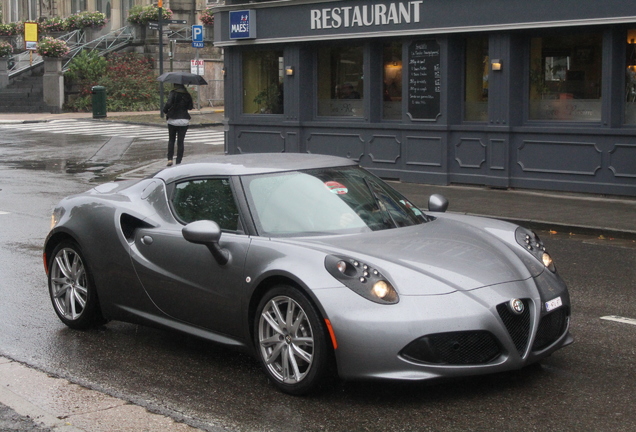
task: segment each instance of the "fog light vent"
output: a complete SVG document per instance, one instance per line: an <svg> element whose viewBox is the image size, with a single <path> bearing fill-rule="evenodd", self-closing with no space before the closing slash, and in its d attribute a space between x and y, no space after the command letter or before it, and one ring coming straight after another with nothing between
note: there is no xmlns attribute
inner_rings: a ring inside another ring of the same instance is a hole
<svg viewBox="0 0 636 432"><path fill-rule="evenodd" d="M501 353L500 347L495 337L489 331L466 331L464 332L457 332L441 333L422 337L410 343L400 352L400 356L410 361L435 364L460 365L475 365L488 363L496 359Z"/></svg>

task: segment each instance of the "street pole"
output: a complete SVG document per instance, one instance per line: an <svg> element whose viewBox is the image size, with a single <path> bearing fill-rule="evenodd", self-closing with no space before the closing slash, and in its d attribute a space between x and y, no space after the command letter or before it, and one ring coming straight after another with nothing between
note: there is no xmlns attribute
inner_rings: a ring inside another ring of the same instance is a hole
<svg viewBox="0 0 636 432"><path fill-rule="evenodd" d="M199 58L199 50L197 47L195 50L196 55L195 56L195 62L197 69L197 75L200 71ZM201 101L200 94L200 85L197 85L197 109L201 111L201 106L200 99Z"/></svg>
<svg viewBox="0 0 636 432"><path fill-rule="evenodd" d="M159 74L162 75L163 73L163 21L162 17L163 13L163 0L158 0L158 16L159 38ZM163 109L164 105L164 89L163 82L160 82L160 115L163 120L164 116Z"/></svg>

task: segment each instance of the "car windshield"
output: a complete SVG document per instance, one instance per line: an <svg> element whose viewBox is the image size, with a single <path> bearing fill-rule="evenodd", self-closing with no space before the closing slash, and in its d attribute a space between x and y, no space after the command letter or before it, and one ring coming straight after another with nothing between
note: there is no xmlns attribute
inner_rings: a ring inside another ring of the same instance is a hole
<svg viewBox="0 0 636 432"><path fill-rule="evenodd" d="M359 167L346 167L309 170L242 177L243 185L254 221L260 235L277 236L299 236L329 234L357 233L395 228L420 224L428 221L427 216L396 191L381 180Z"/></svg>

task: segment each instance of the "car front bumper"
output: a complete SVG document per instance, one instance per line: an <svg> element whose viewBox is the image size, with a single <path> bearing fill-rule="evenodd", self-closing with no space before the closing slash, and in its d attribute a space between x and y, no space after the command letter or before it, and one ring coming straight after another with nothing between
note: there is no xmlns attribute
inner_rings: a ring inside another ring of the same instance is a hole
<svg viewBox="0 0 636 432"><path fill-rule="evenodd" d="M338 346L335 352L340 377L344 379L366 379L373 378L415 380L484 374L522 368L547 356L574 341L569 333L570 299L565 285L558 276L545 271L540 277L467 291L458 291L445 295L401 296L398 305L382 305L370 302L346 288L325 289L314 291L333 327ZM524 313L518 316L507 307L512 299L521 299L525 306ZM562 305L546 311L546 303L553 301L548 308L553 307L555 298Z"/></svg>

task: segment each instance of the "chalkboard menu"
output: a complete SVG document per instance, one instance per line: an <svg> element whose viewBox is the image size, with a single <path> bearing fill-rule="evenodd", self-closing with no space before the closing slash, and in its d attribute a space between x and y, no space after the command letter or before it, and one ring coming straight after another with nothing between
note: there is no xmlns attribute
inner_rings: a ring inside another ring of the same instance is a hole
<svg viewBox="0 0 636 432"><path fill-rule="evenodd" d="M408 114L411 120L430 121L435 121L440 114L441 71L440 66L440 44L435 40L423 40L414 42L409 46L408 73Z"/></svg>

